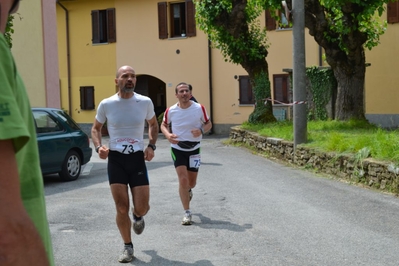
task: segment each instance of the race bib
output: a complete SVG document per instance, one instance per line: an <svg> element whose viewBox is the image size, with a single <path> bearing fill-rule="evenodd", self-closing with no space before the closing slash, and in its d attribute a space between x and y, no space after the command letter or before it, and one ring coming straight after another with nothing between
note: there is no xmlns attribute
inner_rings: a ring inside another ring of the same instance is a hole
<svg viewBox="0 0 399 266"><path fill-rule="evenodd" d="M130 138L118 138L120 139L116 139L114 150L124 154L130 154L140 150L140 141L136 139Z"/></svg>
<svg viewBox="0 0 399 266"><path fill-rule="evenodd" d="M195 154L197 155L191 155L189 158L189 167L192 168L199 168L200 166L201 157L200 154Z"/></svg>

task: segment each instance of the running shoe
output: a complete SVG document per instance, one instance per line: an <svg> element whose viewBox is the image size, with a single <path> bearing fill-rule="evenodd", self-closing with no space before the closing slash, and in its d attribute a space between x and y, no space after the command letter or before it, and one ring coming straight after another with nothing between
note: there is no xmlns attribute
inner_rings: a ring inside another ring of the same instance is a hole
<svg viewBox="0 0 399 266"><path fill-rule="evenodd" d="M127 263L132 261L134 257L134 252L133 247L127 246L125 246L123 251L118 260L121 263Z"/></svg>
<svg viewBox="0 0 399 266"><path fill-rule="evenodd" d="M182 221L182 225L191 225L192 223L192 216L191 212L187 211L186 211Z"/></svg>
<svg viewBox="0 0 399 266"><path fill-rule="evenodd" d="M132 228L133 226L133 231L138 235L139 235L144 231L145 225L144 219L142 216L141 218L137 220L133 219L134 220L133 223Z"/></svg>

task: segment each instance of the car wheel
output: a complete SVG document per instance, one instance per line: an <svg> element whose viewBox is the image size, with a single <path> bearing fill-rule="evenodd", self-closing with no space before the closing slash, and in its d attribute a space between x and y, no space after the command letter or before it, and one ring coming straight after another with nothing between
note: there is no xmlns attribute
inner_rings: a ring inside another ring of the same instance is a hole
<svg viewBox="0 0 399 266"><path fill-rule="evenodd" d="M69 151L66 156L63 163L62 167L62 171L59 174L59 175L63 181L71 181L75 180L79 177L81 170L81 159L79 155L76 151Z"/></svg>

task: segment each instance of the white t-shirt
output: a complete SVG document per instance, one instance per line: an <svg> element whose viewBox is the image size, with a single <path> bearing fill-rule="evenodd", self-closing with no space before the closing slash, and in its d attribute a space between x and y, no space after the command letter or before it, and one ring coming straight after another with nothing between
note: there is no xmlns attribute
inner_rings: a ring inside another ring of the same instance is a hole
<svg viewBox="0 0 399 266"><path fill-rule="evenodd" d="M122 153L127 154L141 150L144 150L144 134L145 120L149 120L154 117L155 113L153 104L150 98L136 93L134 93L133 97L126 99L121 98L116 94L101 101L98 107L96 118L100 123L105 123L107 120L107 126L110 139L109 144L110 150L118 151Z"/></svg>
<svg viewBox="0 0 399 266"><path fill-rule="evenodd" d="M204 106L198 103L191 101L191 106L185 109L180 108L177 103L170 107L166 109L163 119L163 123L168 124L172 124L172 132L177 135L177 140L181 141L185 141L200 142L203 136L201 135L198 137L194 137L190 130L196 129L200 129L203 125L209 121L209 117L206 110ZM171 147L181 150L187 151L196 149L200 147L200 143L199 142L196 146L190 149L184 149L180 147L176 144L171 144Z"/></svg>

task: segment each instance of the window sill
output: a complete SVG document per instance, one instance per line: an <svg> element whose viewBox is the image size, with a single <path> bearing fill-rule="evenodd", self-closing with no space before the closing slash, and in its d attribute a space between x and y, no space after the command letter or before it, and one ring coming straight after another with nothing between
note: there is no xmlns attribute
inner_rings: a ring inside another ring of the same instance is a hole
<svg viewBox="0 0 399 266"><path fill-rule="evenodd" d="M92 43L92 46L98 46L112 44L108 42L103 42L105 43Z"/></svg>
<svg viewBox="0 0 399 266"><path fill-rule="evenodd" d="M167 39L169 40L174 40L185 39L189 38L186 36L179 36L175 37L171 37Z"/></svg>
<svg viewBox="0 0 399 266"><path fill-rule="evenodd" d="M292 31L292 28L277 28L276 31Z"/></svg>

